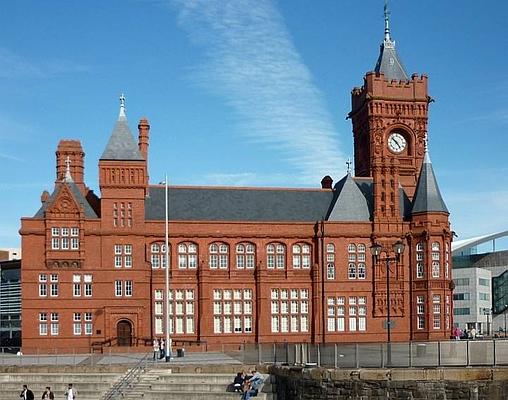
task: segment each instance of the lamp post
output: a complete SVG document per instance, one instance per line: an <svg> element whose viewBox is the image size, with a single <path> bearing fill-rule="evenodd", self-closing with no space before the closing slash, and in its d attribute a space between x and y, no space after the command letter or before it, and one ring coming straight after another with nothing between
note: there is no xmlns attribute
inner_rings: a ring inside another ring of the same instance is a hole
<svg viewBox="0 0 508 400"><path fill-rule="evenodd" d="M168 218L168 179L166 174L164 182L165 186L165 262L166 266L165 271L165 293L166 305L165 309L166 329L165 361L168 362L170 361L171 353L170 324L170 319L169 308L170 304L169 295L169 271L170 267L169 260L169 232L168 225L169 227Z"/></svg>
<svg viewBox="0 0 508 400"><path fill-rule="evenodd" d="M388 256L388 251L379 244L374 242L370 249L373 256L375 264L385 261L386 263L386 285L387 321L387 366L391 365L392 362L391 357L391 321L390 298L390 262L394 261L398 263L404 251L405 247L404 243L400 240L393 244L392 248L396 256L392 257ZM386 255L385 257L380 257L381 251L384 251Z"/></svg>
<svg viewBox="0 0 508 400"><path fill-rule="evenodd" d="M484 313L486 316L486 323L487 337L490 336L490 324L489 317L491 314L491 310L487 308L488 309L484 309Z"/></svg>
<svg viewBox="0 0 508 400"><path fill-rule="evenodd" d="M504 336L506 339L507 335L507 331L506 333L507 327L507 312L508 304L505 304L504 315Z"/></svg>

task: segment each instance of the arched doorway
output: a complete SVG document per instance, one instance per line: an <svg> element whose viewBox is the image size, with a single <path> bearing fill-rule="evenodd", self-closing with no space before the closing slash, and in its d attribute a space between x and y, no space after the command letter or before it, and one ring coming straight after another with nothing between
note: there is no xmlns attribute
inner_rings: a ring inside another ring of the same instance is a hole
<svg viewBox="0 0 508 400"><path fill-rule="evenodd" d="M132 325L129 321L125 320L122 320L118 322L117 327L117 345L120 346L131 346L132 340Z"/></svg>

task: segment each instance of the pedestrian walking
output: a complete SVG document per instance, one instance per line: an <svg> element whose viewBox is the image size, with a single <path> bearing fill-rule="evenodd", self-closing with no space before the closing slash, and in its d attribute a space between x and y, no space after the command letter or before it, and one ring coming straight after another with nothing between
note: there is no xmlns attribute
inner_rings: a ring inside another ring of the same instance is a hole
<svg viewBox="0 0 508 400"><path fill-rule="evenodd" d="M160 350L159 359L163 359L165 356L165 342L163 338L161 338L160 341Z"/></svg>
<svg viewBox="0 0 508 400"><path fill-rule="evenodd" d="M156 338L154 338L153 343L153 360L155 361L159 358L160 354L160 349L159 340Z"/></svg>
<svg viewBox="0 0 508 400"><path fill-rule="evenodd" d="M42 400L54 400L54 395L49 386L48 385L45 389L45 390L42 395Z"/></svg>
<svg viewBox="0 0 508 400"><path fill-rule="evenodd" d="M65 393L66 399L67 400L72 400L76 399L76 397L77 393L75 388L74 388L72 383L68 383L68 388Z"/></svg>
<svg viewBox="0 0 508 400"><path fill-rule="evenodd" d="M33 392L29 389L28 389L27 385L23 385L23 388L21 393L19 397L23 399L24 400L34 400L34 396Z"/></svg>

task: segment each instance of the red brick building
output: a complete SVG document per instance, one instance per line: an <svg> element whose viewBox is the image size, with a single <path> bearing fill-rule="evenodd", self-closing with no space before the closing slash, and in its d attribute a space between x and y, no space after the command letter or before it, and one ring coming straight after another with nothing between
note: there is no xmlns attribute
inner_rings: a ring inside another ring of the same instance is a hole
<svg viewBox="0 0 508 400"><path fill-rule="evenodd" d="M169 187L170 332L173 339L207 341L208 345L262 342L365 342L386 341L386 311L390 310L392 341L447 339L451 331L451 273L449 213L441 197L426 147L429 98L426 76L407 75L395 51L386 19L385 36L375 70L366 74L362 88L353 88L351 119L354 133L355 177L349 173L334 185L327 175L317 189L209 187ZM100 342L118 346L135 346L142 339L165 335L165 186L149 184L148 170L150 125L146 119L139 120L137 143L129 128L122 103L118 119L99 162L100 198L85 185L83 148L78 140L61 140L56 151L56 179L53 193L43 192L41 207L32 218L22 218L22 332L24 353L57 348L61 351L89 350L92 343ZM393 257L392 245L401 240L406 247L399 261L390 262L388 291L386 262L375 262L369 249L375 242L383 247L382 257Z"/></svg>

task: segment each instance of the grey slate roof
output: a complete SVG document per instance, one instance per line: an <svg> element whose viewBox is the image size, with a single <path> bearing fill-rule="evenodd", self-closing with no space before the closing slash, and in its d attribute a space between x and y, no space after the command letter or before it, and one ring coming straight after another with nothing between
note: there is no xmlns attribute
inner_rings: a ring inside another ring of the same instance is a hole
<svg viewBox="0 0 508 400"><path fill-rule="evenodd" d="M395 80L399 81L402 80L409 80L408 76L396 52L395 47L395 42L390 40L385 40L380 47L380 52L375 68L375 72L383 73L388 81Z"/></svg>
<svg viewBox="0 0 508 400"><path fill-rule="evenodd" d="M53 192L50 197L40 208L33 217L36 218L44 218L44 213L53 203L56 198L64 185L68 186L76 202L83 207L86 218L99 218L95 212L81 192L77 186L72 180L68 181L66 180L65 182L56 184Z"/></svg>
<svg viewBox="0 0 508 400"><path fill-rule="evenodd" d="M253 221L262 222L266 221L313 222L323 219L326 215L334 193L330 190L320 190L290 189L232 188L170 187L168 191L169 213L168 218L172 220L205 221ZM149 195L145 202L145 216L147 220L165 220L165 187L152 186L149 190Z"/></svg>
<svg viewBox="0 0 508 400"><path fill-rule="evenodd" d="M114 127L107 145L100 159L103 160L144 160L144 159L140 152L137 144L129 128L127 120L125 116L119 116L119 117Z"/></svg>
<svg viewBox="0 0 508 400"><path fill-rule="evenodd" d="M330 208L330 211L327 217L327 221L369 221L371 218L371 208L370 208L366 197L350 174L348 174L335 185L335 195Z"/></svg>
<svg viewBox="0 0 508 400"><path fill-rule="evenodd" d="M442 198L428 153L426 153L421 169L415 194L413 199L412 214L426 212L442 212L449 213L449 212Z"/></svg>

